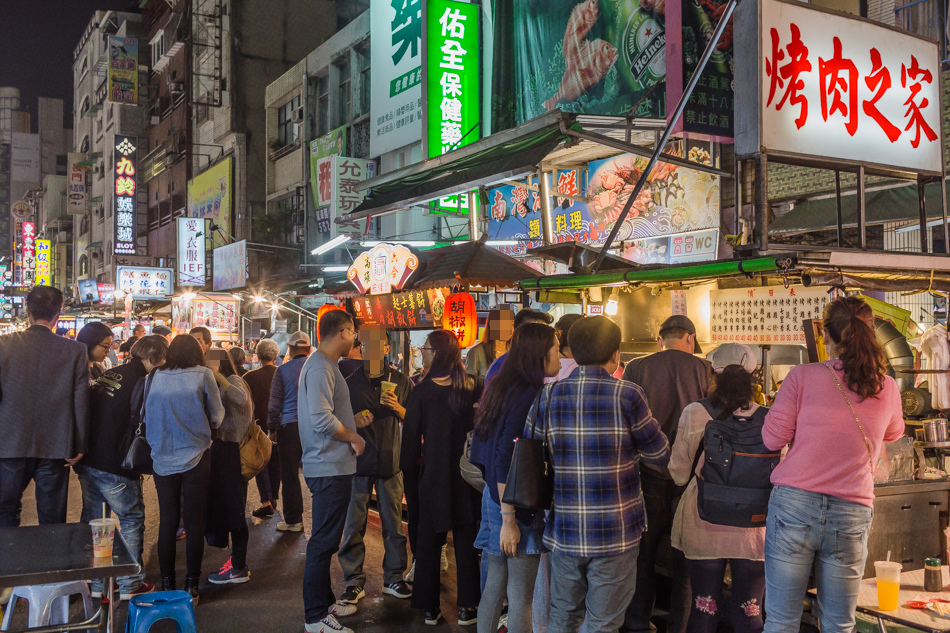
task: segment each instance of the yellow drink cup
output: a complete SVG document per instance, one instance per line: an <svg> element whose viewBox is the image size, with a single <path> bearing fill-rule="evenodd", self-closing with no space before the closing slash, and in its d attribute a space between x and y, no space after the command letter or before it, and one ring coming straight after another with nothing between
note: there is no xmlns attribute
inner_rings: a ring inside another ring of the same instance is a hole
<svg viewBox="0 0 950 633"><path fill-rule="evenodd" d="M899 606L900 575L902 567L900 563L884 561L876 561L875 566L878 595L878 608L883 611L890 611L897 610Z"/></svg>

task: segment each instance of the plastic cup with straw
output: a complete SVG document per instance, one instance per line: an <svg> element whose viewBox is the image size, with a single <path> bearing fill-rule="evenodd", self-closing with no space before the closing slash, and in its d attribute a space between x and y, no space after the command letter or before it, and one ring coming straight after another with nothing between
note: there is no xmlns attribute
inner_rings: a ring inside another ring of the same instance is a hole
<svg viewBox="0 0 950 633"><path fill-rule="evenodd" d="M900 575L902 567L900 563L890 561L892 551L888 551L887 556L885 561L875 561L876 580L878 595L878 608L883 611L890 611L897 610L899 606Z"/></svg>

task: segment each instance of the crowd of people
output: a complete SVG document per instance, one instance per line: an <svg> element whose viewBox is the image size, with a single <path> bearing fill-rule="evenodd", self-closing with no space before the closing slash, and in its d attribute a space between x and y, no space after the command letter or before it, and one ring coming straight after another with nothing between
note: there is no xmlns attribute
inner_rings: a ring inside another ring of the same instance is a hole
<svg viewBox="0 0 950 633"><path fill-rule="evenodd" d="M26 299L31 328L0 340L0 526L19 526L22 494L33 480L40 524L65 522L69 467L77 472L83 492L82 521L98 518L105 508L119 518L123 539L142 564L145 513L142 476L123 467L130 440L141 423L149 445L159 506L158 553L161 589L177 589L175 543L183 534L187 560L183 588L198 602L204 544L230 548L230 559L206 580L220 584L248 582L247 487L239 445L259 425L274 443L270 460L255 476L261 503L252 515L269 520L282 505L278 531L303 532L301 472L311 495L313 524L307 547L302 591L306 632L353 633L337 619L355 615L366 593L365 542L368 510L374 491L385 553L383 594L410 601L428 625L441 621L440 579L450 532L457 574L458 623L494 633L505 617L510 633L649 632L656 598L656 562L664 537L672 538L669 633L713 633L719 623L727 565L732 576L731 621L737 633L797 632L813 565L824 632L850 632L865 562L873 501L872 465L884 442L897 440L904 432L899 390L887 373L868 304L854 296L831 301L822 320L829 361L794 367L769 408L757 404L752 375L757 366L753 350L741 344L724 344L702 359L695 326L686 316L672 316L660 326L657 353L620 364L621 329L607 317L552 316L532 310L492 311L484 340L463 359L456 336L440 329L429 333L421 350L422 372L410 378L388 364L389 342L385 329L357 328L350 313L334 309L321 317L317 347L303 331L290 335L285 363L274 340L262 340L255 350L261 366L246 373L244 351L213 349L210 331L199 326L186 335L135 332L125 365L107 360L114 343L110 328L92 322L72 341L53 334L63 296L54 288L36 287ZM554 474L552 507L528 510L505 501L518 439L541 439ZM745 481L713 481L717 460L710 442L734 437L759 445L760 467L744 471ZM121 600L154 590L142 573L118 580ZM333 591L330 573L334 553L344 574L342 592ZM732 485L744 496L736 511L721 510ZM477 487L462 473L466 461L482 475ZM403 529L402 498L408 509L408 531Z"/></svg>

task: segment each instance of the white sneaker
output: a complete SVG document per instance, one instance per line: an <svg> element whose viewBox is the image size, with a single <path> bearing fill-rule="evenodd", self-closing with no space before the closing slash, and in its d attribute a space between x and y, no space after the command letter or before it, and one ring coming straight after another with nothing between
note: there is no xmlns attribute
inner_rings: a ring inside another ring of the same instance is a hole
<svg viewBox="0 0 950 633"><path fill-rule="evenodd" d="M447 545L443 545L441 552L441 563L440 568L443 573L448 570Z"/></svg>
<svg viewBox="0 0 950 633"><path fill-rule="evenodd" d="M416 567L415 559L414 558L409 571L405 577L406 582L412 584L414 580L415 569Z"/></svg>
<svg viewBox="0 0 950 633"><path fill-rule="evenodd" d="M344 617L354 615L358 610L358 606L344 602L338 599L334 604L329 607L329 614L332 616Z"/></svg>
<svg viewBox="0 0 950 633"><path fill-rule="evenodd" d="M305 624L305 631L308 633L355 633L352 629L342 626L331 612L327 617L317 623Z"/></svg>
<svg viewBox="0 0 950 633"><path fill-rule="evenodd" d="M283 521L277 523L276 528L279 531L283 531L294 532L299 533L303 531L303 523L298 523L290 524Z"/></svg>

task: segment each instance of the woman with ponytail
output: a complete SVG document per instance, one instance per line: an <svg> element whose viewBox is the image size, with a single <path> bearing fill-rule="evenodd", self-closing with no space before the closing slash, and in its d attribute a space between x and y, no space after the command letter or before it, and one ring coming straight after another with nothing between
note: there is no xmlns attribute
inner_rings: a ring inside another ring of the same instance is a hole
<svg viewBox="0 0 950 633"><path fill-rule="evenodd" d="M836 299L827 306L823 321L823 337L830 361L795 367L784 381L762 429L764 444L775 451L791 443L785 459L774 469L771 480L775 486L770 501L765 540L766 613L765 633L799 632L802 613L802 603L813 564L817 566L816 575L821 612L822 633L850 633L855 625L854 617L859 587L864 574L874 495L872 469L884 442L896 441L904 432L900 392L894 380L886 375L883 350L876 341L872 310L861 298L855 296Z"/></svg>

